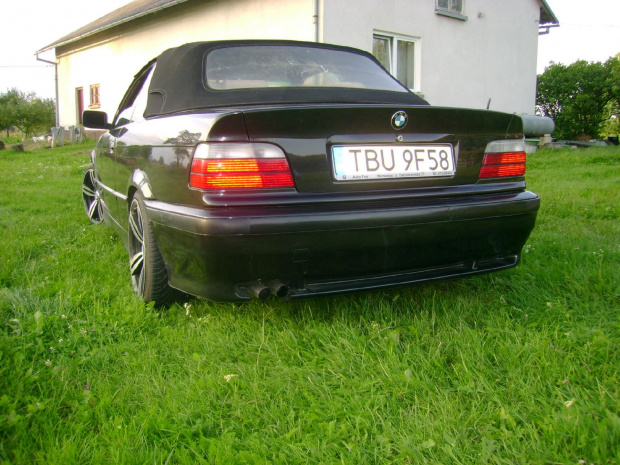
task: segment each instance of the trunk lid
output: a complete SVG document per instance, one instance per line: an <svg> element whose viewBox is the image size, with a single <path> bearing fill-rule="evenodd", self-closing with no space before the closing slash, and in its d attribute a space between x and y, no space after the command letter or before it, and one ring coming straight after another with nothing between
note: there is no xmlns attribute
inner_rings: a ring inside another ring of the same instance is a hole
<svg viewBox="0 0 620 465"><path fill-rule="evenodd" d="M518 116L493 111L421 106L398 107L389 105L318 105L298 107L277 107L265 109L244 110L245 123L250 141L276 144L285 151L292 171L297 191L301 193L337 193L458 186L476 184L485 149L488 143L495 140L522 138L522 122ZM334 167L334 147L337 152L353 150L355 158L350 166L358 169L362 175L355 179L345 176ZM419 177L386 177L377 173L393 176L405 167L415 172L416 157L420 168L427 171ZM400 112L405 112L406 122L399 130L397 122L393 122ZM453 165L445 160L448 156L453 157ZM439 170L429 175L433 166ZM380 178L363 178L369 174ZM450 172L441 170L449 167Z"/></svg>

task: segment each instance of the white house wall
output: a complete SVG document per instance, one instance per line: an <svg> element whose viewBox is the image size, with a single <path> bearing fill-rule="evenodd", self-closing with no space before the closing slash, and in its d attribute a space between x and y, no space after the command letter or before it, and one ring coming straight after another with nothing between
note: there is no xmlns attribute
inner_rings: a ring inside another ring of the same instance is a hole
<svg viewBox="0 0 620 465"><path fill-rule="evenodd" d="M83 87L84 109L88 109L90 85L100 84L100 109L113 116L126 89L142 66L168 48L195 41L230 39L269 39L314 40L315 34L313 0L233 0L215 1L211 0L199 5L181 5L113 29L114 36L104 35L98 43L92 43L82 49L70 50L66 47L57 49L59 80L59 108L61 125L71 125L77 122L76 88ZM139 21L141 27L133 27Z"/></svg>
<svg viewBox="0 0 620 465"><path fill-rule="evenodd" d="M435 0L316 0L320 6L319 40L372 51L373 31L380 31L418 38L419 92L433 105L485 108L491 98L490 109L533 114L535 104L539 6L538 0L464 0L466 21L435 14ZM182 4L125 24L104 33L57 49L59 80L59 101L60 121L62 125L76 124L76 88L83 87L84 107L88 110L90 85L99 84L101 109L113 115L134 74L149 60L168 48L192 41L253 38L306 40L315 40L314 8L315 0L206 0L202 3Z"/></svg>
<svg viewBox="0 0 620 465"><path fill-rule="evenodd" d="M323 0L322 41L348 45L372 52L373 30L419 38L420 52L420 92L432 105L486 108L490 98L492 110L533 114L535 106L538 29L540 6L538 0L464 0L464 14L469 18L465 21L435 14L435 0Z"/></svg>

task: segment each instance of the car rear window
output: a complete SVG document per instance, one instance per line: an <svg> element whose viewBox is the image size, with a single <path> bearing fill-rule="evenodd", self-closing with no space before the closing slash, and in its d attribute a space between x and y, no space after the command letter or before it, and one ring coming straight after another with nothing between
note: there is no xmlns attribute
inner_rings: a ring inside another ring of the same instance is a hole
<svg viewBox="0 0 620 465"><path fill-rule="evenodd" d="M363 55L344 51L309 47L272 45L245 46L226 47L213 50L208 53L206 61L206 82L211 89L220 90L284 87L339 87L408 92L405 88L389 75L383 68L370 58Z"/></svg>

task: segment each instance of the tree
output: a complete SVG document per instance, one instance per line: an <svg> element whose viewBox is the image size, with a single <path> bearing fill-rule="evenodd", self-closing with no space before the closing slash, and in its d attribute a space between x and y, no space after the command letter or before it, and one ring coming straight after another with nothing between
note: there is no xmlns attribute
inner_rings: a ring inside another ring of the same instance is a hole
<svg viewBox="0 0 620 465"><path fill-rule="evenodd" d="M602 125L601 130L601 135L605 137L612 136L618 136L620 133L620 52L611 62L610 76L611 80L611 94L612 98L606 106L604 114L605 120Z"/></svg>
<svg viewBox="0 0 620 465"><path fill-rule="evenodd" d="M610 108L614 108L613 102L619 103L620 92L618 80L620 73L619 58L611 58L606 63L578 61L568 66L552 62L538 78L537 105L538 112L544 116L548 116L554 119L556 126L554 134L555 139L597 138L602 130L602 126L609 118Z"/></svg>
<svg viewBox="0 0 620 465"><path fill-rule="evenodd" d="M15 125L18 120L16 116L18 108L20 104L20 93L15 89L11 89L5 94L0 94L0 129L6 129L8 138L9 134L9 128Z"/></svg>
<svg viewBox="0 0 620 465"><path fill-rule="evenodd" d="M7 131L7 137L9 134L9 128L13 126L22 128L26 136L33 134L36 130L42 130L47 132L55 123L55 106L52 99L41 99L37 97L35 93L25 93L14 88L4 93L0 93L0 129Z"/></svg>
<svg viewBox="0 0 620 465"><path fill-rule="evenodd" d="M21 120L24 131L27 135L31 135L37 130L43 130L46 132L54 125L55 119L55 110L53 102L51 99L44 99L34 98L24 106Z"/></svg>

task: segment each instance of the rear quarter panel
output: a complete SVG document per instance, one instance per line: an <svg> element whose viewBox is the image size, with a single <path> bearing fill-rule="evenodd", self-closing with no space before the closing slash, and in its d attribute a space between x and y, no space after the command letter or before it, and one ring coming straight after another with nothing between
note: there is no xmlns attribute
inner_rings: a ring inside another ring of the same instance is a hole
<svg viewBox="0 0 620 465"><path fill-rule="evenodd" d="M200 204L200 194L188 188L189 169L194 146L200 141L205 139L217 117L214 113L202 115L184 115L154 118L146 121L133 123L111 131L112 136L116 138L116 147L114 155L114 180L113 187L119 199L127 199L133 189L142 189L146 198L153 198L172 203L189 204ZM118 210L117 216L123 216L122 208ZM141 172L140 176L135 176L135 172ZM127 221L123 218L119 218L120 222Z"/></svg>

